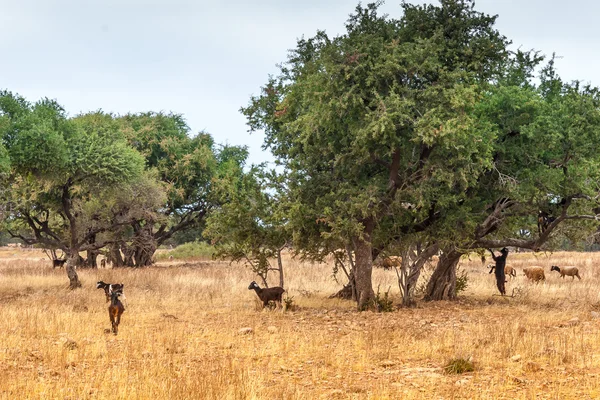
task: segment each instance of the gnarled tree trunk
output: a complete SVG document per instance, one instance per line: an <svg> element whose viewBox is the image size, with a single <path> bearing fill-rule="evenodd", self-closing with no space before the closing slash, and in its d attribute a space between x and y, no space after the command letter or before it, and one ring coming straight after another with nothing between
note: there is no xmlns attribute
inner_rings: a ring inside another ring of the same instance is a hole
<svg viewBox="0 0 600 400"><path fill-rule="evenodd" d="M70 289L74 289L78 288L82 286L77 274L76 267L80 257L77 250L70 250L67 260L66 267L66 272L70 282L69 287Z"/></svg>
<svg viewBox="0 0 600 400"><path fill-rule="evenodd" d="M402 253L402 260L400 272L395 265L400 290L402 297L402 305L406 307L415 306L414 294L418 280L424 265L438 250L438 246L434 244L422 249L420 244L415 244Z"/></svg>
<svg viewBox="0 0 600 400"><path fill-rule="evenodd" d="M438 263L427 285L425 297L425 300L429 301L438 300L452 300L456 298L456 268L462 254L454 249L448 251L444 251L440 258Z"/></svg>
<svg viewBox="0 0 600 400"><path fill-rule="evenodd" d="M157 249L158 245L152 233L152 224L147 224L139 229L131 247L134 249L133 259L136 267L149 266L153 264L153 257Z"/></svg>
<svg viewBox="0 0 600 400"><path fill-rule="evenodd" d="M362 237L357 237L353 239L355 251L355 272L354 276L355 280L358 310L362 311L371 306L375 296L372 285L372 249L371 234L373 229L373 225L372 221L364 222L365 228Z"/></svg>
<svg viewBox="0 0 600 400"><path fill-rule="evenodd" d="M111 264L113 268L117 268L122 267L124 266L124 262L122 257L121 254L119 246L117 243L114 243L109 245L109 250L108 259Z"/></svg>
<svg viewBox="0 0 600 400"><path fill-rule="evenodd" d="M87 253L86 266L90 268L96 268L98 267L97 262L97 258L99 254L100 253L96 250L88 250Z"/></svg>

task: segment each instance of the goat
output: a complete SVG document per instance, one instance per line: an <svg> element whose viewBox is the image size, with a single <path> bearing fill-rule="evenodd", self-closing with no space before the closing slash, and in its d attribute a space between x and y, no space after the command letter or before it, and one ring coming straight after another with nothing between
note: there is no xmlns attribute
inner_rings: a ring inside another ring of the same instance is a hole
<svg viewBox="0 0 600 400"><path fill-rule="evenodd" d="M545 276L543 267L538 266L530 266L532 267L527 267L523 269L523 271L526 277L530 280L537 283L537 282L545 280Z"/></svg>
<svg viewBox="0 0 600 400"><path fill-rule="evenodd" d="M104 289L106 297L106 302L110 301L112 293L117 292L117 291L122 293L120 294L123 294L124 284L114 284L106 283L102 281L98 281L96 287L98 289Z"/></svg>
<svg viewBox="0 0 600 400"><path fill-rule="evenodd" d="M59 267L59 268L63 267L67 260L65 259L54 259L52 260L53 264L53 268Z"/></svg>
<svg viewBox="0 0 600 400"><path fill-rule="evenodd" d="M116 335L118 334L118 327L120 323L121 316L125 309L122 303L119 299L120 296L124 296L122 290L117 290L112 292L111 297L111 302L108 308L110 321L111 321L112 331L113 334Z"/></svg>
<svg viewBox="0 0 600 400"><path fill-rule="evenodd" d="M385 270L389 270L393 268L394 267L400 267L402 262L402 258L399 256L390 256L382 259L380 263L381 267Z"/></svg>
<svg viewBox="0 0 600 400"><path fill-rule="evenodd" d="M254 281L250 283L248 290L255 290L255 291L259 298L263 303L263 308L268 306L269 301L275 301L282 308L282 294L286 291L281 287L265 288L263 289L259 287L257 283Z"/></svg>
<svg viewBox="0 0 600 400"><path fill-rule="evenodd" d="M510 276L512 280L512 278L517 276L516 269L511 266L507 265L506 265L504 269L505 273L506 276ZM488 267L490 269L489 274L492 274L494 271L496 267L494 264L489 264Z"/></svg>
<svg viewBox="0 0 600 400"><path fill-rule="evenodd" d="M505 284L506 283L505 270L506 261L509 252L508 248L505 247L500 250L501 256L496 256L494 252L490 249L488 249L492 257L495 262L495 276L498 290L503 297L506 293Z"/></svg>
<svg viewBox="0 0 600 400"><path fill-rule="evenodd" d="M557 267L559 266L551 266L551 271L556 271L560 273L562 279L566 276L571 276L573 281L576 276L580 281L581 279L577 267L571 266Z"/></svg>

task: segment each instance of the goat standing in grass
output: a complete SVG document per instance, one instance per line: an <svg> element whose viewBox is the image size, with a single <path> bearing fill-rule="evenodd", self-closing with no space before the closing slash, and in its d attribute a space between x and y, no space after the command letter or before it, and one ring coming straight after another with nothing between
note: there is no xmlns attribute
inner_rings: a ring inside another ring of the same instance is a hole
<svg viewBox="0 0 600 400"><path fill-rule="evenodd" d="M107 302L111 300L111 296L113 292L120 291L122 295L123 294L124 284L114 284L106 283L102 281L98 281L97 284L97 289L103 289L105 292L106 300Z"/></svg>
<svg viewBox="0 0 600 400"><path fill-rule="evenodd" d="M119 290L112 292L111 297L111 302L108 308L112 329L112 333L116 335L118 334L118 328L120 321L121 316L125 309L122 303L119 299L120 296L123 296L123 291Z"/></svg>
<svg viewBox="0 0 600 400"><path fill-rule="evenodd" d="M530 280L537 283L540 281L544 281L545 279L544 269L540 266L531 266L529 267L523 268L523 271L526 277Z"/></svg>
<svg viewBox="0 0 600 400"><path fill-rule="evenodd" d="M571 276L574 281L574 277L578 277L579 281L581 278L578 272L578 268L573 266L567 266L561 267L555 266L551 266L551 271L558 271L563 279L566 276Z"/></svg>
<svg viewBox="0 0 600 400"><path fill-rule="evenodd" d="M248 287L249 290L254 290L260 299L263 303L263 308L268 306L269 301L275 301L278 306L282 308L282 294L286 291L281 287L265 288L263 289L259 287L257 283L254 280Z"/></svg>

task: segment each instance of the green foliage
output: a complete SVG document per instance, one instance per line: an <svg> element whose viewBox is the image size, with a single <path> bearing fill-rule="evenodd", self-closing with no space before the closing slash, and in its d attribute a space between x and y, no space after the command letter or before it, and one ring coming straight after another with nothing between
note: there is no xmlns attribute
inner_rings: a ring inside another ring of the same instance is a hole
<svg viewBox="0 0 600 400"><path fill-rule="evenodd" d="M148 247L154 248L166 242L199 239L205 226L208 215L223 202L227 202L233 183L240 174L247 155L247 149L243 147L229 146L216 147L210 134L203 133L192 135L182 116L175 114L151 113L129 114L118 119L117 124L124 133L129 144L144 156L147 171L155 171L166 193L166 204L160 209L160 213L151 213L141 216L132 223L133 229L122 233L123 237L130 237L133 247L139 247L143 243Z"/></svg>
<svg viewBox="0 0 600 400"><path fill-rule="evenodd" d="M483 92L478 83L491 77L506 56L506 40L492 28L494 19L472 11L470 2L444 2L442 8L404 5L404 17L400 20L393 20L377 14L377 6L358 7L347 23L347 33L332 39L321 31L313 38L300 40L278 77L269 81L261 96L255 97L243 111L252 130L263 129L267 135L265 143L289 170L289 186L294 204L290 206L290 221L295 227L295 243L304 243L301 234L347 238L361 235L364 220L370 217L380 222L393 215L395 231L411 231L414 223L428 218L432 207L444 208L459 202L467 189L476 183L479 176L491 167L491 155L494 137L489 125L474 118L472 112ZM311 221L320 221L323 229L306 229ZM374 236L383 240L395 236L388 233ZM409 211L404 204L414 204ZM475 29L481 34L471 35Z"/></svg>
<svg viewBox="0 0 600 400"><path fill-rule="evenodd" d="M462 358L455 358L448 361L444 367L444 371L448 374L461 374L474 371L475 367L472 361Z"/></svg>
<svg viewBox="0 0 600 400"><path fill-rule="evenodd" d="M457 268L456 274L456 278L455 289L457 295L460 293L465 291L468 287L468 283L469 279L467 271L463 270L461 272L460 268Z"/></svg>
<svg viewBox="0 0 600 400"><path fill-rule="evenodd" d="M283 309L286 311L294 311L298 308L297 307L293 299L294 299L293 296L288 296L287 293L285 298L283 298Z"/></svg>
<svg viewBox="0 0 600 400"><path fill-rule="evenodd" d="M282 203L277 190L277 177L272 173L263 171L260 166L253 166L239 178L235 181L227 195L228 201L212 213L208 219L204 235L212 241L216 248L216 256L244 262L249 265L254 272L265 279L269 270L273 269L270 264L270 259L277 258L279 253L289 240L285 225L285 216L281 207Z"/></svg>
<svg viewBox="0 0 600 400"><path fill-rule="evenodd" d="M215 252L214 247L207 243L197 241L183 244L176 247L172 250L165 252L158 253L156 257L159 260L168 260L171 256L175 259L182 260L193 259L211 259Z"/></svg>
<svg viewBox="0 0 600 400"><path fill-rule="evenodd" d="M402 4L403 17L396 20L378 14L378 4L358 6L347 22L345 33L334 38L321 31L311 38L299 40L280 70L242 110L251 129L265 131L265 144L286 169L287 228L293 232L294 247L309 257L322 259L325 254L357 243L365 247L361 254L376 255L399 242L404 244L417 239L462 252L482 247L522 246L533 249L555 246L562 235L578 240L593 231L600 184L600 102L599 90L577 83L565 84L555 71L553 58L541 70L539 81L534 80L534 73L544 59L537 52L508 51L509 40L494 28L495 18L475 11L473 0L444 0L440 6ZM540 209L559 221L548 233L538 231L537 216ZM366 256L356 262L358 271L366 267ZM459 288L468 281L459 276Z"/></svg>
<svg viewBox="0 0 600 400"><path fill-rule="evenodd" d="M122 207L115 206L115 198L133 192L133 187L142 179L143 161L141 155L127 145L124 136L109 114L95 113L68 118L62 107L54 101L44 99L34 104L8 92L1 92L0 97L0 132L4 151L0 151L0 160L10 159L10 172L4 175L5 183L11 187L11 191L2 191L0 200L9 213L4 227L30 241L54 248L80 250L100 246L94 239L121 224L127 216ZM130 197L122 203L133 204L137 200ZM156 194L155 199L165 198Z"/></svg>
<svg viewBox="0 0 600 400"><path fill-rule="evenodd" d="M378 312L392 312L396 311L392 300L389 296L389 290L381 295L378 288L374 298L366 305L362 311L370 309L374 310Z"/></svg>

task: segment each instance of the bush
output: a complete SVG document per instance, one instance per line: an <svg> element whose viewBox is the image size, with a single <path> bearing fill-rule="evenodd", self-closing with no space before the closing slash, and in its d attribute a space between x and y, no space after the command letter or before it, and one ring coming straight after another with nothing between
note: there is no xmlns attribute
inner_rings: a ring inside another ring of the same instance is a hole
<svg viewBox="0 0 600 400"><path fill-rule="evenodd" d="M204 242L195 241L183 244L177 247L172 250L165 252L158 253L156 257L157 260L168 260L171 256L175 259L188 259L203 258L208 259L212 258L214 251L214 247Z"/></svg>
<svg viewBox="0 0 600 400"><path fill-rule="evenodd" d="M372 309L378 312L391 312L395 311L395 306L394 308L393 302L389 297L389 290L382 295L380 295L379 288L378 289L374 299L364 308L368 309Z"/></svg>
<svg viewBox="0 0 600 400"><path fill-rule="evenodd" d="M296 304L294 303L293 296L287 296L287 293L286 296L283 300L283 307L285 311L295 311L296 309Z"/></svg>
<svg viewBox="0 0 600 400"><path fill-rule="evenodd" d="M468 286L468 275L466 271L462 271L458 268L457 267L456 287L455 285L457 295L461 292L462 292L466 290Z"/></svg>
<svg viewBox="0 0 600 400"><path fill-rule="evenodd" d="M469 360L462 358L457 358L449 360L449 361L444 368L444 371L448 374L460 374L468 372L473 372L475 369L473 362Z"/></svg>

